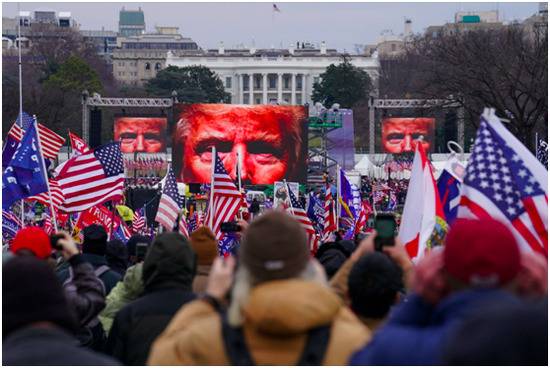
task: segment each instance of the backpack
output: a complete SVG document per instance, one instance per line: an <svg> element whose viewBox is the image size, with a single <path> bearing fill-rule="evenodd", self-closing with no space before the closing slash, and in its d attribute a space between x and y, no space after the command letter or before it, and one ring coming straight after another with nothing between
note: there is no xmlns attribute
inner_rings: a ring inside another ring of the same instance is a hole
<svg viewBox="0 0 550 368"><path fill-rule="evenodd" d="M88 347L96 351L102 351L106 338L105 332L99 320L97 315L92 318L93 319L82 321L78 321L80 325L79 331L76 334L81 346ZM102 289L104 295L106 292L106 288L101 276L110 270L110 266L103 265L94 270L94 273L101 282ZM63 283L63 289L76 290L76 286L73 281L74 277L72 267L69 267L69 276Z"/></svg>
<svg viewBox="0 0 550 368"><path fill-rule="evenodd" d="M222 314L222 335L226 353L229 359L229 364L236 366L249 366L256 365L251 355L246 343L242 327L238 328L229 325L226 313ZM308 331L306 343L299 359L295 365L306 366L317 366L322 365L330 338L330 325L318 327Z"/></svg>

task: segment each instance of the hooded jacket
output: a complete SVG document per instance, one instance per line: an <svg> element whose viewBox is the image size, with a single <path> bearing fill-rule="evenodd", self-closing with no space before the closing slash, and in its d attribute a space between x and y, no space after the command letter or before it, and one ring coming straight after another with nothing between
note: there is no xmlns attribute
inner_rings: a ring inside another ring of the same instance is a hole
<svg viewBox="0 0 550 368"><path fill-rule="evenodd" d="M314 282L295 279L287 279L262 283L252 290L247 303L243 308L244 321L243 328L247 346L254 361L259 365L293 365L298 361L305 345L308 331L317 327L330 325L330 340L322 362L326 365L345 365L351 354L370 339L370 333L342 303L340 299L327 287ZM226 365L230 364L226 355L224 342L221 333L221 316L211 305L204 301L200 300L188 304L181 309L164 332L155 342L148 360L148 365Z"/></svg>
<svg viewBox="0 0 550 368"><path fill-rule="evenodd" d="M122 362L126 365L144 365L151 345L155 339L164 329L182 305L194 299L194 295L191 290L196 266L195 255L186 238L177 233L165 233L158 236L150 247L143 265L142 277L144 289L143 295L134 301L129 303L116 314L107 342L107 352Z"/></svg>

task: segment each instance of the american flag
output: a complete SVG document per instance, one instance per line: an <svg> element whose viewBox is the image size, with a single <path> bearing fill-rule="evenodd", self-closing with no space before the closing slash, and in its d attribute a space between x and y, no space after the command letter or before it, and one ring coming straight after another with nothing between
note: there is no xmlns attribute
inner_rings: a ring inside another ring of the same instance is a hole
<svg viewBox="0 0 550 368"><path fill-rule="evenodd" d="M145 207L142 207L134 212L134 215L132 223L132 228L133 232L137 234L141 232L144 229L145 225Z"/></svg>
<svg viewBox="0 0 550 368"><path fill-rule="evenodd" d="M53 206L56 211L61 207L65 199L62 191L59 185L58 180L54 179L49 179L49 185L52 201ZM37 195L26 198L27 201L37 201L49 207L50 201L50 196L48 192L44 192Z"/></svg>
<svg viewBox="0 0 550 368"><path fill-rule="evenodd" d="M155 220L164 227L166 231L172 231L178 216L183 206L183 199L178 192L177 183L172 167L169 167L162 194L160 200Z"/></svg>
<svg viewBox="0 0 550 368"><path fill-rule="evenodd" d="M199 225L198 224L198 215L196 210L188 219L188 227L189 233L193 233L194 231L198 229Z"/></svg>
<svg viewBox="0 0 550 368"><path fill-rule="evenodd" d="M220 158L216 153L215 158L214 177L213 194L213 203L211 203L204 223L209 226L210 222L210 216L212 216L212 230L218 240L222 239L221 223L233 221L242 203L242 195L231 178L226 171Z"/></svg>
<svg viewBox="0 0 550 368"><path fill-rule="evenodd" d="M318 237L311 221L307 215L305 210L300 203L292 191L287 188L289 195L290 203L290 207L286 209L302 226L306 232L308 237L308 241L312 254L316 253L318 246Z"/></svg>
<svg viewBox="0 0 550 368"><path fill-rule="evenodd" d="M361 210L357 219L355 226L354 234L359 234L365 227L367 222L367 218L369 214L368 210L366 209L364 204L362 202L361 206Z"/></svg>
<svg viewBox="0 0 550 368"><path fill-rule="evenodd" d="M325 192L325 205L324 224L323 237L327 236L331 233L337 230L336 226L334 206L334 202L332 198L331 186L327 182Z"/></svg>
<svg viewBox="0 0 550 368"><path fill-rule="evenodd" d="M179 224L178 229L179 227L179 232L187 238L189 238L189 231L188 226L184 213L180 213L180 217Z"/></svg>
<svg viewBox="0 0 550 368"><path fill-rule="evenodd" d="M41 144L42 151L44 158L57 159L57 154L64 143L65 139L38 122L38 132ZM33 122L34 118L24 112L23 113L23 127L18 126L20 119L19 117L8 133L12 137L19 142L21 140L24 133Z"/></svg>
<svg viewBox="0 0 550 368"><path fill-rule="evenodd" d="M112 142L99 147L89 153L73 157L67 161L67 163L56 178L58 182L65 199L63 205L59 208L66 212L75 212L82 211L110 200L115 201L120 201L123 197L124 185L124 173L122 155L120 148L120 142Z"/></svg>
<svg viewBox="0 0 550 368"><path fill-rule="evenodd" d="M53 226L50 214L48 213L46 213L43 225L43 230L49 235L51 235L53 231Z"/></svg>
<svg viewBox="0 0 550 368"><path fill-rule="evenodd" d="M2 212L2 216L15 223L19 228L23 228L24 227L20 217L7 210L3 210Z"/></svg>
<svg viewBox="0 0 550 368"><path fill-rule="evenodd" d="M522 248L542 253L547 257L548 232L547 228L548 212L548 201L547 194L548 172L536 159L521 142L508 131L494 114L486 114L482 116L475 143L474 151L469 160L464 180L458 213L458 217L466 217L475 218L492 217L501 221L507 225L514 234Z"/></svg>

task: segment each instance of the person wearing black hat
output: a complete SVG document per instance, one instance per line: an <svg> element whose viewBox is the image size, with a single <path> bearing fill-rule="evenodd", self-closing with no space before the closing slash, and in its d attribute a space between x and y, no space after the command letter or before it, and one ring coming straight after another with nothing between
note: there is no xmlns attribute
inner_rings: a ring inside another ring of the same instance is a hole
<svg viewBox="0 0 550 368"><path fill-rule="evenodd" d="M112 325L106 345L106 351L126 365L145 365L151 345L155 339L164 329L181 306L194 299L195 295L192 291L192 285L196 270L196 255L187 239L179 233L164 233L156 237L149 248L142 267L142 278L144 290L142 295L122 308L116 315Z"/></svg>
<svg viewBox="0 0 550 368"><path fill-rule="evenodd" d="M3 265L2 336L2 365L64 365L68 366L83 365L119 365L117 361L109 357L91 351L85 348L79 347L74 335L78 329L75 315L68 305L61 285L51 268L45 262L29 256L20 256L12 259Z"/></svg>
<svg viewBox="0 0 550 368"><path fill-rule="evenodd" d="M90 263L103 283L105 290L105 295L107 296L111 290L122 278L120 274L112 270L107 264L106 256L107 244L107 234L103 226L95 224L93 224L83 229L84 240L82 246L82 257L84 261ZM58 272L58 277L64 284L71 276L68 269L63 269Z"/></svg>

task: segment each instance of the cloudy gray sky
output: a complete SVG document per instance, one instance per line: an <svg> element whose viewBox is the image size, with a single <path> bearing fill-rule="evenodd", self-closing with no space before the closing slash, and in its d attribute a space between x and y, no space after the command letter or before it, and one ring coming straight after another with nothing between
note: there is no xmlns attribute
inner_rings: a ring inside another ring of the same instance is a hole
<svg viewBox="0 0 550 368"><path fill-rule="evenodd" d="M153 31L155 25L171 25L178 26L182 34L192 38L203 48L217 47L220 41L224 42L226 48L241 45L250 46L253 42L256 47L287 47L291 42L306 41L317 43L323 40L327 42L328 47L354 52L354 44L374 43L382 31L391 30L396 34L402 33L404 17L412 19L414 32L421 32L428 26L453 21L455 11L476 11L499 10L501 18L506 21L525 19L537 11L539 3L473 3L469 2L453 3L325 3L294 3L276 2L280 12L276 13L272 11L273 2L253 3L154 3L148 2L104 3L75 2L53 3L45 2L39 3L25 2L20 4L21 9L30 11L46 9L58 11L70 11L82 29L95 29L118 30L118 12L124 6L128 9L142 8L145 13L147 31ZM14 17L17 12L17 3L7 3L2 3L3 17Z"/></svg>

